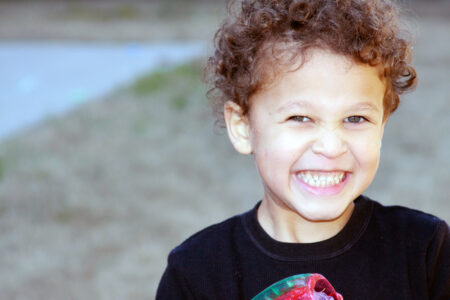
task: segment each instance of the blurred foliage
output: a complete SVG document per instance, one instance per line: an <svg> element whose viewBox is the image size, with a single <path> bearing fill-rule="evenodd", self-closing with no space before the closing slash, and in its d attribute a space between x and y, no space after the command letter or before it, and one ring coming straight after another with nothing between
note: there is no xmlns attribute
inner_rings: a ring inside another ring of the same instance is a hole
<svg viewBox="0 0 450 300"><path fill-rule="evenodd" d="M108 20L127 19L134 19L140 16L140 12L138 8L134 5L130 4L121 4L116 6L112 6L107 9L101 9L101 6L97 9L84 5L81 3L74 3L69 5L61 16L61 17L69 19L97 20L108 21Z"/></svg>
<svg viewBox="0 0 450 300"><path fill-rule="evenodd" d="M186 107L187 103L187 101L186 97L181 95L178 95L173 98L171 103L174 108L178 110L182 110Z"/></svg>
<svg viewBox="0 0 450 300"><path fill-rule="evenodd" d="M148 127L149 127L148 120L144 118L139 118L133 122L133 132L138 135L142 135L146 133L147 133Z"/></svg>
<svg viewBox="0 0 450 300"><path fill-rule="evenodd" d="M215 4L207 2L197 1L172 0L170 1L137 2L126 2L126 1L111 3L98 1L86 2L68 2L64 10L58 16L65 19L73 19L91 21L132 20L130 19L149 18L147 17L162 19L177 19L182 18L187 19L195 14L195 10L201 5L210 4L218 6L219 4Z"/></svg>
<svg viewBox="0 0 450 300"><path fill-rule="evenodd" d="M60 223L65 224L67 224L77 217L76 215L77 214L73 212L68 210L58 212L55 216L55 220Z"/></svg>
<svg viewBox="0 0 450 300"><path fill-rule="evenodd" d="M153 72L143 76L136 80L134 84L130 88L133 93L140 96L145 96L163 89L169 89L173 91L175 89L183 89L187 88L191 91L193 88L197 89L201 83L202 73L202 69L198 63L192 63L179 66L173 69L169 70ZM183 108L186 104L185 98L181 95L175 95L172 103L175 108ZM184 94L188 91L184 90Z"/></svg>
<svg viewBox="0 0 450 300"><path fill-rule="evenodd" d="M187 1L163 1L158 5L157 10L157 14L160 18L169 19L176 19L182 17L186 18L186 17L195 15L196 5L199 5L199 1L190 1L194 3L190 3Z"/></svg>
<svg viewBox="0 0 450 300"><path fill-rule="evenodd" d="M163 101L173 112L182 112L189 106L200 101L205 101L203 105L207 106L206 101L206 88L202 81L203 72L200 62L196 61L162 70L150 72L136 79L133 83L124 90L132 95L130 96L138 101L153 102L158 101L160 105ZM132 132L139 136L146 135L151 127L151 122L147 114L136 117L132 124ZM154 104L149 103L145 104L142 103L143 107Z"/></svg>

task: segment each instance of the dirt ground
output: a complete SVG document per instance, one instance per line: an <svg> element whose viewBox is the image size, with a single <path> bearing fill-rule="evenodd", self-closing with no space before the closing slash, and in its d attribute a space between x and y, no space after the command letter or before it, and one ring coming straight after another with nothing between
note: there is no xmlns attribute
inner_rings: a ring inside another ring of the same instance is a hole
<svg viewBox="0 0 450 300"><path fill-rule="evenodd" d="M171 249L197 230L252 207L262 196L261 186L251 157L235 154L222 130L215 129L200 79L199 63L141 80L135 85L114 91L103 98L86 104L65 116L49 119L38 126L0 143L0 299L153 299L157 285L166 263L167 254ZM450 222L450 161L450 87L447 82L450 75L450 16L447 4L436 2L434 7L423 8L411 22L417 37L415 52L420 81L417 91L405 97L399 109L388 122L382 149L382 160L378 175L366 194L385 204L399 204L430 212ZM167 9L167 14L177 16L176 26L165 19L146 19L144 11L150 16L155 10L138 6L103 6L101 19L97 7L70 3L65 5L22 1L15 4L0 4L0 38L4 40L31 38L36 39L89 39L112 40L209 39L222 11L218 3L194 3L187 14L178 5Z"/></svg>

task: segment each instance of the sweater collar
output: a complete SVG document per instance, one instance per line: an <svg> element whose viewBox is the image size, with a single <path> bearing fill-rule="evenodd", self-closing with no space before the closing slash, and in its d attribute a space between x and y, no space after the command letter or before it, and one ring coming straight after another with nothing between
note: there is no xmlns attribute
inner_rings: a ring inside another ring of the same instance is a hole
<svg viewBox="0 0 450 300"><path fill-rule="evenodd" d="M330 258L341 254L345 252L353 246L359 239L367 228L372 212L373 202L365 196L360 196L354 201L355 205L352 215L347 223L341 231L336 235L326 240L314 243L290 243L280 242L274 239L267 234L257 220L257 210L261 201L250 211L242 216L243 224L247 234L257 248L267 255L278 260L293 261L317 260Z"/></svg>

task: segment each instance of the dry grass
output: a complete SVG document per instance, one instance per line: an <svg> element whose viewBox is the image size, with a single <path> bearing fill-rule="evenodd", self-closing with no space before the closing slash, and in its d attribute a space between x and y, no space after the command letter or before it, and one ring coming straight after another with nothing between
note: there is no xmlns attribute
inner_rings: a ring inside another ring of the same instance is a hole
<svg viewBox="0 0 450 300"><path fill-rule="evenodd" d="M224 136L214 135L212 118L204 95L205 91L201 83L199 66L195 64L177 68L167 73L159 73L139 79L136 83L101 100L87 104L69 115L49 120L40 126L0 144L0 157L3 164L4 176L0 183L0 228L3 228L0 265L18 265L9 272L0 274L0 298L22 297L37 288L37 295L46 295L55 300L63 291L77 298L102 299L150 299L165 263L165 257L169 250L188 235L206 225L248 208L259 197L257 180L250 159L236 156ZM252 184L230 189L229 185L244 181Z"/></svg>

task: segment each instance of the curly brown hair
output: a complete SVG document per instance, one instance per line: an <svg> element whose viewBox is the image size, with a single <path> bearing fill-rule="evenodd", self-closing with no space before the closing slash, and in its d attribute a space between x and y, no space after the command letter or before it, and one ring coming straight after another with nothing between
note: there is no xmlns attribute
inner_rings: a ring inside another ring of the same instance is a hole
<svg viewBox="0 0 450 300"><path fill-rule="evenodd" d="M377 67L386 84L386 90L384 98L384 116L385 120L398 106L400 94L415 87L417 81L416 72L411 63L411 39L408 31L403 29L399 21L398 8L390 0L242 0L240 9L233 15L230 8L230 17L224 22L216 33L214 40L216 51L209 59L206 69L206 80L212 86L207 95L217 115L217 121L223 125L223 104L230 100L240 105L244 114L248 113L250 96L260 89L267 81L269 70L276 76L281 68L274 68L282 61L289 64L301 55L303 63L308 49L318 48L325 49L350 58L355 62Z"/></svg>

